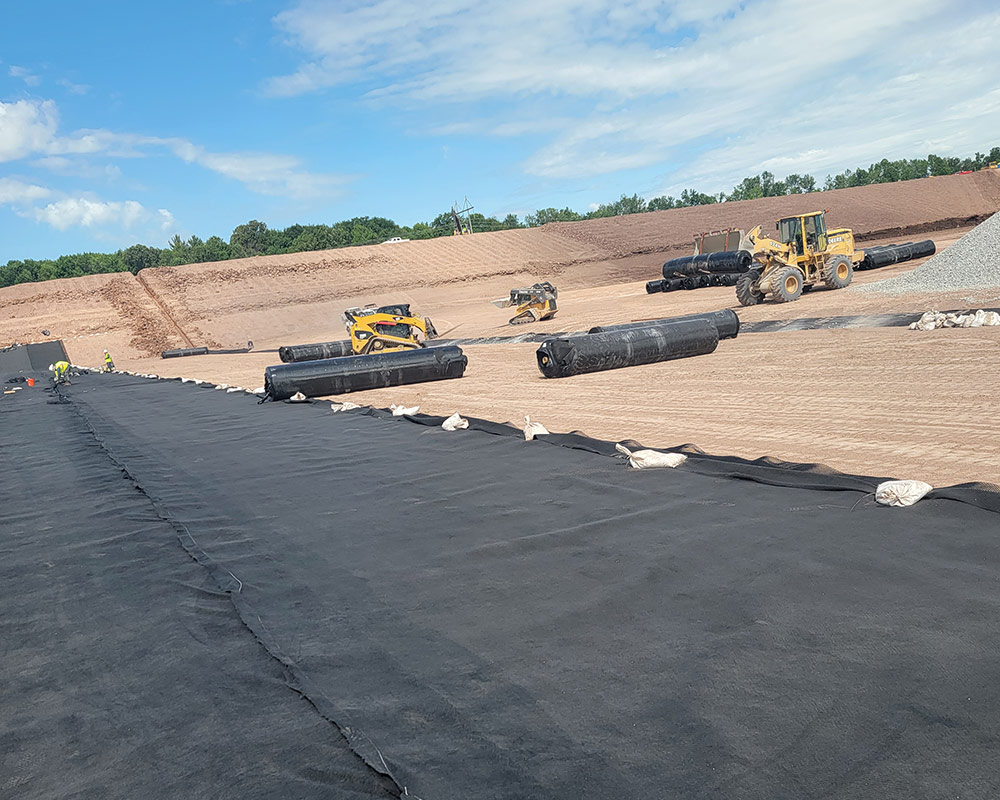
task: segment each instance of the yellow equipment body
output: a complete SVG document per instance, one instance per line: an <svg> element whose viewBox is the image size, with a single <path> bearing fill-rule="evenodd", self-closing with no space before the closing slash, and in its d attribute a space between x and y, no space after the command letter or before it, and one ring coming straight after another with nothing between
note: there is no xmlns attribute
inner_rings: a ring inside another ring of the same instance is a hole
<svg viewBox="0 0 1000 800"><path fill-rule="evenodd" d="M511 289L509 298L501 298L490 302L498 308L516 307L516 313L509 321L509 325L516 325L542 321L553 318L558 310L556 301L558 296L558 290L550 282L544 281L525 288Z"/></svg>
<svg viewBox="0 0 1000 800"><path fill-rule="evenodd" d="M737 297L743 306L760 304L768 294L777 302L792 302L821 282L830 288L838 289L847 287L853 278L854 266L864 259L864 251L855 249L853 230L845 228L827 230L824 210L784 218L775 223L778 234L777 240L761 234L761 227L757 226L746 234L746 242L756 261L754 268L740 276L736 286Z"/></svg>
<svg viewBox="0 0 1000 800"><path fill-rule="evenodd" d="M378 307L351 308L345 311L342 316L351 337L352 349L355 355L367 354L377 352L387 352L424 347L427 341L436 337L437 332L430 319L417 316L411 313L409 304L397 304Z"/></svg>

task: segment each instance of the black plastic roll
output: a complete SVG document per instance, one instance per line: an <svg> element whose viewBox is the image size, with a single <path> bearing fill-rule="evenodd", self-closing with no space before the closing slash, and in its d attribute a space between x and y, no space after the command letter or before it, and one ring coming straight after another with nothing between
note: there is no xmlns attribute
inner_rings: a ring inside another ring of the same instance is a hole
<svg viewBox="0 0 1000 800"><path fill-rule="evenodd" d="M677 278L673 278L671 279L664 279L662 292L663 290L664 292L677 290L682 288L683 279Z"/></svg>
<svg viewBox="0 0 1000 800"><path fill-rule="evenodd" d="M880 246L865 250L865 257L860 265L862 269L875 269L896 263L900 263L914 259L934 255L936 248L933 241L927 240L919 242L894 245Z"/></svg>
<svg viewBox="0 0 1000 800"><path fill-rule="evenodd" d="M593 327L588 331L588 335L594 334L668 325L695 320L706 320L715 325L720 340L736 338L740 329L740 319L732 309L723 309L718 311L688 315L677 317Z"/></svg>
<svg viewBox="0 0 1000 800"><path fill-rule="evenodd" d="M538 367L546 378L558 378L593 372L653 363L710 353L717 348L719 337L715 323L705 319L693 319L656 326L621 330L563 338L555 338L544 341L536 352Z"/></svg>
<svg viewBox="0 0 1000 800"><path fill-rule="evenodd" d="M339 340L329 342L284 346L279 347L278 351L280 360L286 363L294 363L344 357L354 355L350 340Z"/></svg>
<svg viewBox="0 0 1000 800"><path fill-rule="evenodd" d="M266 368L264 379L265 393L274 400L284 400L299 392L308 397L341 394L362 390L463 377L468 359L457 345L405 350L387 353L338 358L270 366Z"/></svg>
<svg viewBox="0 0 1000 800"><path fill-rule="evenodd" d="M664 289L665 280L654 280L652 281L648 281L645 286L647 294L662 292Z"/></svg>
<svg viewBox="0 0 1000 800"><path fill-rule="evenodd" d="M186 348L169 350L161 352L161 358L165 359L190 356L204 355L209 353L209 348L205 347L196 347L194 348Z"/></svg>
<svg viewBox="0 0 1000 800"><path fill-rule="evenodd" d="M750 252L743 250L735 250L689 256L672 259L664 263L661 274L666 278L692 276L701 273L743 273L750 269L753 259Z"/></svg>

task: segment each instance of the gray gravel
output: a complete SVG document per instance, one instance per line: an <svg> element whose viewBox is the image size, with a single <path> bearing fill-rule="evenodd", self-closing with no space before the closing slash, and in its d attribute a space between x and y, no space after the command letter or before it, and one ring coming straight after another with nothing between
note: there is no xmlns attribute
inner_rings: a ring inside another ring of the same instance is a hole
<svg viewBox="0 0 1000 800"><path fill-rule="evenodd" d="M983 222L947 249L937 254L909 273L854 288L857 292L896 294L950 292L956 290L1000 287L1000 212Z"/></svg>

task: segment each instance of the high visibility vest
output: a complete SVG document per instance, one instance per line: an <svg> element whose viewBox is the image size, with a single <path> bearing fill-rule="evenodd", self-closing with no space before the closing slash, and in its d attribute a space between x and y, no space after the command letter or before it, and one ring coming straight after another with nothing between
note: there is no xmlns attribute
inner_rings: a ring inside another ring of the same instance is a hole
<svg viewBox="0 0 1000 800"><path fill-rule="evenodd" d="M67 372L70 366L68 362L64 361L59 361L54 364L54 371L56 376L60 377Z"/></svg>

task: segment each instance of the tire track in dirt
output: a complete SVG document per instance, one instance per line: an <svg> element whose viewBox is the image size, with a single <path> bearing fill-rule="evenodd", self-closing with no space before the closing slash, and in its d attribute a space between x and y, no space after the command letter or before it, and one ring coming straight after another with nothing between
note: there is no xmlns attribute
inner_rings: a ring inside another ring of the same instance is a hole
<svg viewBox="0 0 1000 800"><path fill-rule="evenodd" d="M149 285L141 271L135 276L138 283L158 308L166 320L172 325L175 330L184 341L188 347L195 347L194 343L187 335L177 322L167 307L160 299L155 292Z"/></svg>

